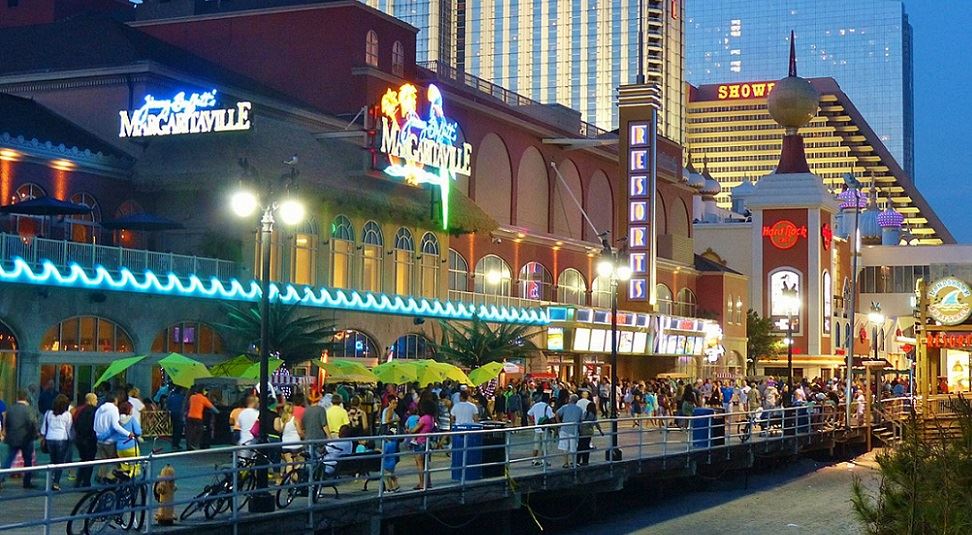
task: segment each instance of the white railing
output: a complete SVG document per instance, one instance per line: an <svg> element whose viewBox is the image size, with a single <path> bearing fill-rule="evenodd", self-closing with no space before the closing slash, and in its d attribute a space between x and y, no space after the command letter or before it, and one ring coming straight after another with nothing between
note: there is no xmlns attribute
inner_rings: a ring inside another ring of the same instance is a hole
<svg viewBox="0 0 972 535"><path fill-rule="evenodd" d="M96 266L102 266L110 272L115 273L123 266L136 274L149 270L162 276L171 272L181 277L195 275L205 280L211 277L226 280L240 276L239 265L235 262L225 260L103 245L42 238L24 240L18 235L0 233L0 261L8 268L15 257L23 258L32 268L39 268L44 260L48 260L59 268L66 268L74 262L87 270L94 270Z"/></svg>
<svg viewBox="0 0 972 535"><path fill-rule="evenodd" d="M245 504L259 494L269 494L276 507L313 527L324 511L370 506L380 515L388 503L420 497L422 510L461 505L469 488L492 484L501 492L515 492L520 477L570 475L560 485L579 485L578 472L608 470L613 464L665 458L688 463L688 455L722 452L727 459L737 455L752 458L752 452L733 448L770 447L773 442L830 433L819 407L804 406L768 411L692 416L619 418L616 433L610 420L601 420L589 437L568 445L570 452L562 451L565 428L577 429L576 423L521 427L497 426L422 435L391 435L295 443L302 451L313 452L289 464L281 460L281 443L169 453L125 459L129 466L139 464L140 472L133 480L75 488L67 475L83 468L115 468L120 459L0 470L0 478L8 484L0 495L0 533L96 533L128 529L150 533L157 529L155 513L165 505L184 529L212 520L225 525L241 525L266 513L250 513ZM160 503L152 491L160 480L159 471L168 464L175 469L176 494L169 503ZM339 442L367 443L365 453L321 458L318 453ZM382 479L382 469L391 459L399 459L394 472L402 492L393 492L395 481ZM9 478L16 474L25 477L29 471L35 488L22 489ZM266 468L274 475L267 489L258 488L258 474ZM156 444L146 440L141 451L150 453ZM62 491L55 490L55 480L60 470ZM397 452L384 447L396 440ZM619 455L606 455L616 445Z"/></svg>
<svg viewBox="0 0 972 535"><path fill-rule="evenodd" d="M528 308L536 308L554 304L554 302L537 300L501 295L484 294L473 292L454 290L449 290L448 296L450 301L459 301L466 303L477 305L498 306Z"/></svg>

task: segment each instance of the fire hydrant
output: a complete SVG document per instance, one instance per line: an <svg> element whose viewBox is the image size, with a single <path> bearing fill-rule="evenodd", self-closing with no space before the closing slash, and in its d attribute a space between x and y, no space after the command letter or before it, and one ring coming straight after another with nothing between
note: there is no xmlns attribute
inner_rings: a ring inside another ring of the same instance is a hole
<svg viewBox="0 0 972 535"><path fill-rule="evenodd" d="M154 486L154 495L159 506L155 514L155 519L158 525L165 526L173 525L175 517L173 505L174 495L176 490L175 477L175 469L167 463L160 472L157 481Z"/></svg>

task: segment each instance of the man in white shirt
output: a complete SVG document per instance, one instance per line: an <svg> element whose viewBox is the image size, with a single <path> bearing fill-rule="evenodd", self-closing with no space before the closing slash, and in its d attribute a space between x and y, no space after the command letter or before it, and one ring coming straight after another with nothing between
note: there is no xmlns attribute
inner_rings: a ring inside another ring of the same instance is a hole
<svg viewBox="0 0 972 535"><path fill-rule="evenodd" d="M479 411L477 406L469 401L469 393L466 389L460 392L460 401L452 407L450 413L453 426L457 425L470 424L475 423L479 417Z"/></svg>
<svg viewBox="0 0 972 535"><path fill-rule="evenodd" d="M592 402L589 398L590 392L585 389L580 389L580 398L577 400L576 405L581 408L584 413L586 413L588 405Z"/></svg>
<svg viewBox="0 0 972 535"><path fill-rule="evenodd" d="M93 426L98 441L96 459L111 459L117 457L116 445L112 437L114 432L125 435L132 439L136 437L120 424L120 414L117 404L128 400L128 393L123 389L119 389L113 401L109 400L102 404L95 412ZM111 464L101 464L98 468L97 480L102 481L112 478L115 465Z"/></svg>
<svg viewBox="0 0 972 535"><path fill-rule="evenodd" d="M259 410L257 409L258 399L256 396L248 396L246 400L246 407L241 411L237 417L237 422L240 429L240 436L238 445L244 445L251 441L254 437L251 430L259 418Z"/></svg>
<svg viewBox="0 0 972 535"><path fill-rule="evenodd" d="M543 393L540 399L531 407L527 413L528 420L531 425L538 426L546 424L553 423L554 413L549 404L549 394ZM537 427L535 431L533 447L534 466L540 466L546 461L539 456L542 450L544 458L546 457L547 443L550 433L549 429Z"/></svg>

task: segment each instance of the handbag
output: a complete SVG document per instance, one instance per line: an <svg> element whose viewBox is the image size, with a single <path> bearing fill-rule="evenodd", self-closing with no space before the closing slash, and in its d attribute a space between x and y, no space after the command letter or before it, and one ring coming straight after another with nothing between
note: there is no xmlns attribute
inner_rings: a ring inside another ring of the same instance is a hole
<svg viewBox="0 0 972 535"><path fill-rule="evenodd" d="M41 453L50 454L46 438L46 436L41 436L40 441L40 449ZM42 431L42 435L46 435L49 429L48 418L49 420L49 412L45 414L44 425Z"/></svg>

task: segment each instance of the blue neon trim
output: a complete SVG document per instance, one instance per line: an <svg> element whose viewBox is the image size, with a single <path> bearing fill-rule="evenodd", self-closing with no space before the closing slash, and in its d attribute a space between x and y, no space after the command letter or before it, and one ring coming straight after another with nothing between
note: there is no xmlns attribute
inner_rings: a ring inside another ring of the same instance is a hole
<svg viewBox="0 0 972 535"><path fill-rule="evenodd" d="M93 275L89 275L79 264L71 263L65 275L50 260L43 260L41 269L35 272L22 257L15 257L9 270L0 265L0 282L53 286L65 288L113 291L159 295L255 302L259 300L261 293L260 285L256 281L242 282L233 278L226 284L214 277L205 281L191 274L185 282L173 273L160 277L148 269L140 278L123 266L115 276L99 264L95 269ZM492 305L477 305L456 301L441 300L347 290L288 285L281 287L271 282L269 289L270 300L311 307L458 320L470 320L476 316L488 322L546 325L550 322L543 308L499 307Z"/></svg>

